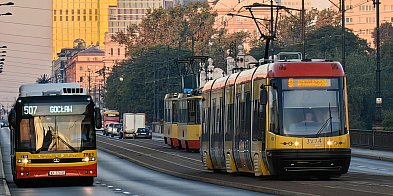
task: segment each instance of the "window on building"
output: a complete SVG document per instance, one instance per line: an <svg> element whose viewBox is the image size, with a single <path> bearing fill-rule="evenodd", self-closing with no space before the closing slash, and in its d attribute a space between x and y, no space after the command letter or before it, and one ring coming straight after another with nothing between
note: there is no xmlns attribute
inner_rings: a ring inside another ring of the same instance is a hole
<svg viewBox="0 0 393 196"><path fill-rule="evenodd" d="M83 12L83 14L86 14L86 9L84 9Z"/></svg>
<svg viewBox="0 0 393 196"><path fill-rule="evenodd" d="M98 16L95 16L95 21L99 20L98 19Z"/></svg>
<svg viewBox="0 0 393 196"><path fill-rule="evenodd" d="M68 14L68 10L67 8L65 12L66 14L67 16Z"/></svg>
<svg viewBox="0 0 393 196"><path fill-rule="evenodd" d="M114 52L113 48L111 48L110 54L112 57Z"/></svg>
<svg viewBox="0 0 393 196"><path fill-rule="evenodd" d="M74 9L72 9L71 13L74 14Z"/></svg>
<svg viewBox="0 0 393 196"><path fill-rule="evenodd" d="M86 21L86 16L83 16L83 20Z"/></svg>
<svg viewBox="0 0 393 196"><path fill-rule="evenodd" d="M364 17L360 17L359 19L359 23L366 23L366 18Z"/></svg>
<svg viewBox="0 0 393 196"><path fill-rule="evenodd" d="M80 16L77 16L77 20L80 21Z"/></svg>
<svg viewBox="0 0 393 196"><path fill-rule="evenodd" d="M120 55L120 48L118 48L118 55Z"/></svg>
<svg viewBox="0 0 393 196"><path fill-rule="evenodd" d="M60 8L59 13L60 11L60 15L62 15L62 10Z"/></svg>
<svg viewBox="0 0 393 196"><path fill-rule="evenodd" d="M83 71L83 66L80 66L80 71Z"/></svg>
<svg viewBox="0 0 393 196"><path fill-rule="evenodd" d="M56 15L56 10L53 10L53 14Z"/></svg>
<svg viewBox="0 0 393 196"><path fill-rule="evenodd" d="M89 21L92 21L92 16L89 16Z"/></svg>
<svg viewBox="0 0 393 196"><path fill-rule="evenodd" d="M74 21L74 16L72 16L72 21Z"/></svg>
<svg viewBox="0 0 393 196"><path fill-rule="evenodd" d="M66 21L68 21L68 16L66 16Z"/></svg>
<svg viewBox="0 0 393 196"><path fill-rule="evenodd" d="M53 21L56 21L56 16L54 16Z"/></svg>
<svg viewBox="0 0 393 196"><path fill-rule="evenodd" d="M60 16L60 21L62 21L62 16Z"/></svg>
<svg viewBox="0 0 393 196"><path fill-rule="evenodd" d="M77 14L80 14L80 9L78 9L77 12Z"/></svg>
<svg viewBox="0 0 393 196"><path fill-rule="evenodd" d="M352 18L346 18L346 22L348 23L352 23L353 22Z"/></svg>
<svg viewBox="0 0 393 196"><path fill-rule="evenodd" d="M80 78L79 82L83 82L83 77L80 77Z"/></svg>
<svg viewBox="0 0 393 196"><path fill-rule="evenodd" d="M89 14L92 14L92 9L89 9Z"/></svg>
<svg viewBox="0 0 393 196"><path fill-rule="evenodd" d="M99 14L98 13L98 9L95 9L95 15Z"/></svg>

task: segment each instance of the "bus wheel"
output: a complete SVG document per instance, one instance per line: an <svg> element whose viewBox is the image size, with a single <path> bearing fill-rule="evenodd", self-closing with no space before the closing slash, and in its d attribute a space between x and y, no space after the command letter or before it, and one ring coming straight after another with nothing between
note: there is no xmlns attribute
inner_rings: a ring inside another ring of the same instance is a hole
<svg viewBox="0 0 393 196"><path fill-rule="evenodd" d="M86 177L82 179L82 184L85 186L92 186L94 182L94 177Z"/></svg>

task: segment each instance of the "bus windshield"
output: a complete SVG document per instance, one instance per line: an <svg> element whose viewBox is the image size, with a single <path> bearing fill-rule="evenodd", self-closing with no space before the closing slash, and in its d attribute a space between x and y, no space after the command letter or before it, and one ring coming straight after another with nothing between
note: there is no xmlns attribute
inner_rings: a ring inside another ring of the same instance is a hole
<svg viewBox="0 0 393 196"><path fill-rule="evenodd" d="M334 88L320 89L300 89L288 90L284 89L282 94L283 132L284 135L294 136L317 137L320 135L328 136L333 135L340 135L344 133L344 120L342 108L343 108L342 95L339 87Z"/></svg>
<svg viewBox="0 0 393 196"><path fill-rule="evenodd" d="M77 152L88 149L95 149L95 132L94 128L91 124L92 120L90 116L84 115L77 115L57 116L44 115L40 116L34 116L31 118L25 118L20 121L20 137L17 144L17 149L29 151L33 153L38 153L48 151L70 151Z"/></svg>

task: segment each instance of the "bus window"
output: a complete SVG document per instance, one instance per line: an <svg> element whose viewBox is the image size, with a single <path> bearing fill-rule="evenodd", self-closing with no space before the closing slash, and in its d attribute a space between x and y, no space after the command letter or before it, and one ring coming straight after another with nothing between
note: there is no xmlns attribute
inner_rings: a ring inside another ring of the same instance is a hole
<svg viewBox="0 0 393 196"><path fill-rule="evenodd" d="M22 119L20 125L20 141L19 148L23 149L27 149L31 150L34 146L33 144L34 140L31 130L31 126L30 119Z"/></svg>

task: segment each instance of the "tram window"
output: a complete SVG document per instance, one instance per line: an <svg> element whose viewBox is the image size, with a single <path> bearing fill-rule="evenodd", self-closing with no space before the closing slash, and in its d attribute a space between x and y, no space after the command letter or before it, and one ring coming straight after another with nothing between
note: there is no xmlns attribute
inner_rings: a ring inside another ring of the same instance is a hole
<svg viewBox="0 0 393 196"><path fill-rule="evenodd" d="M253 120L252 118L253 128L252 133L253 139L254 141L261 140L262 132L262 128L261 130L260 124L262 123L260 118L261 116L260 112L259 111L260 105L258 100L254 100L253 109Z"/></svg>
<svg viewBox="0 0 393 196"><path fill-rule="evenodd" d="M196 113L196 124L200 124L201 122L200 112L201 110L201 103L199 100L195 102L195 107L196 105L195 109Z"/></svg>
<svg viewBox="0 0 393 196"><path fill-rule="evenodd" d="M269 115L270 121L269 130L273 132L278 134L278 110L277 95L277 91L273 89L271 89L269 97L271 97L269 100Z"/></svg>
<svg viewBox="0 0 393 196"><path fill-rule="evenodd" d="M227 126L225 140L227 141L231 141L233 136L233 115L234 105L232 104L228 104L227 107L228 107L227 116Z"/></svg>
<svg viewBox="0 0 393 196"><path fill-rule="evenodd" d="M215 113L216 111L216 99L212 99L212 112L211 112L213 119L213 123L211 123L212 127L211 132L213 135L216 131L216 121L217 121Z"/></svg>
<svg viewBox="0 0 393 196"><path fill-rule="evenodd" d="M246 93L245 111L244 118L245 118L244 125L244 131L247 133L250 133L251 129L251 101L250 92ZM248 135L250 134L246 134Z"/></svg>

